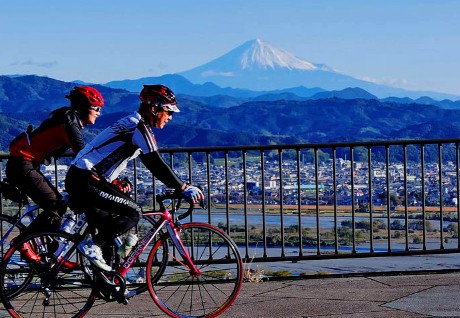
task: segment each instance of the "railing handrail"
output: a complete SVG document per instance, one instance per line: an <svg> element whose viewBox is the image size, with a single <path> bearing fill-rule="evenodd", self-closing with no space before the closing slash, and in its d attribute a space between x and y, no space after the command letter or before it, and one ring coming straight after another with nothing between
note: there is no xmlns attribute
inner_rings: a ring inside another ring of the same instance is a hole
<svg viewBox="0 0 460 318"><path fill-rule="evenodd" d="M179 153L202 152L213 152L236 151L265 150L290 149L309 148L315 149L322 148L332 148L369 146L406 145L412 144L417 145L455 143L460 142L460 138L445 138L441 139L405 139L388 141L378 140L347 142L310 143L292 144L264 145L244 145L222 146L183 147L168 147L160 148L159 151L163 153ZM0 154L0 160L7 159L11 156L8 154ZM66 154L59 157L72 157L72 154Z"/></svg>
<svg viewBox="0 0 460 318"><path fill-rule="evenodd" d="M399 146L412 144L417 145L436 144L455 143L460 142L460 138L452 138L446 139L417 139L413 140L409 139L405 139L388 141L377 140L369 141L343 142L313 143L291 144L269 145L252 145L230 146L214 146L192 147L185 147L163 148L159 152L170 153L207 152L238 151L263 150L291 149L308 148L316 149L321 148L330 148L378 146L397 145Z"/></svg>

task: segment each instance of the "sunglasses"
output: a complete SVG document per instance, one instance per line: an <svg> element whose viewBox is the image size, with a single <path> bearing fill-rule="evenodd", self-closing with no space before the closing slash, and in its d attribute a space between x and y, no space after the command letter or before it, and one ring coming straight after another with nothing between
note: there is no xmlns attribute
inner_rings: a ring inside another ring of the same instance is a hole
<svg viewBox="0 0 460 318"><path fill-rule="evenodd" d="M94 106L90 106L89 109L99 113L100 112L102 107Z"/></svg>

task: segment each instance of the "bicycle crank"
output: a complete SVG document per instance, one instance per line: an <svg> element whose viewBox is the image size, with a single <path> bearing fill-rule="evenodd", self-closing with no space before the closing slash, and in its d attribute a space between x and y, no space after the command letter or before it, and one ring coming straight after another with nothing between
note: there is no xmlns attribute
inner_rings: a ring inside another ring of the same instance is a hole
<svg viewBox="0 0 460 318"><path fill-rule="evenodd" d="M95 280L96 284L98 293L98 297L108 302L116 301L127 304L127 300L125 299L124 295L126 288L126 281L124 277L118 273L114 271L106 273L98 272L97 271Z"/></svg>
<svg viewBox="0 0 460 318"><path fill-rule="evenodd" d="M52 293L49 289L50 288L45 288L44 291L45 298L44 299L42 304L44 305L42 306L49 306L50 304L50 299L49 301L50 297L51 299Z"/></svg>

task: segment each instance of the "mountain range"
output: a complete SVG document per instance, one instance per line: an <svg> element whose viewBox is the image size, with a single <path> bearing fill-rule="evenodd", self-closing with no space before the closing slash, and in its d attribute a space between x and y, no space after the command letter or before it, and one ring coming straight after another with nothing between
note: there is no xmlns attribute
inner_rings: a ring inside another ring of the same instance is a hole
<svg viewBox="0 0 460 318"><path fill-rule="evenodd" d="M102 93L106 102L101 116L93 127L84 130L85 138L89 138L122 116L136 110L139 104L138 94L144 84L160 83L169 86L176 94L182 112L174 115L174 119L165 129L155 131L164 146L216 146L300 143L374 140L455 138L460 135L460 101L458 97L434 92L411 92L363 81L341 73L324 64L311 63L260 40L251 40L215 60L180 74L166 74L162 76L113 81L103 84L91 84ZM28 124L38 125L52 110L69 104L64 97L80 81L66 82L34 75L0 76L0 151L6 151L9 141L26 128Z"/></svg>
<svg viewBox="0 0 460 318"><path fill-rule="evenodd" d="M132 80L112 81L104 84L104 86L120 89L125 89L132 92L140 92L143 84L161 83L168 86L179 95L188 96L188 98L210 104L219 107L224 107L235 106L244 102L256 100L263 101L286 100L300 100L332 98L353 99L374 99L404 104L418 103L428 105L435 105L443 108L452 109L460 108L460 100L456 100L446 99L438 100L428 96L421 96L417 98L391 96L384 98L380 98L361 88L357 87L350 87L339 90L327 91L319 87L309 88L301 86L269 91L254 91L246 89L236 89L228 87L224 88L212 83L198 84L194 84L180 75L174 74L169 74L157 77L148 77Z"/></svg>
<svg viewBox="0 0 460 318"><path fill-rule="evenodd" d="M381 98L392 96L417 98L421 96L427 95L437 99L459 99L456 96L434 92L415 92L365 81L337 71L327 65L313 63L295 56L291 53L276 47L269 43L259 39L255 39L246 42L225 54L205 64L183 72L178 73L193 82L201 84L211 82L223 87L230 87L254 90L273 90L299 86L312 87L319 87L325 90L340 90L350 87L359 87Z"/></svg>
<svg viewBox="0 0 460 318"><path fill-rule="evenodd" d="M459 101L438 101L425 97L418 102L408 98L403 99L397 98L379 99L361 88L350 88L338 91L309 91L310 97L301 97L293 92L307 92L301 88L296 88L291 91L287 90L260 93L245 91L249 97L235 97L226 95L200 96L184 94L177 95L181 113L175 114L173 121L162 130L154 130L163 147L192 147L268 144L286 144L349 141L412 139L453 138L460 136L460 108ZM75 84L32 75L14 77L0 76L0 149L6 152L9 141L26 128L28 124L38 125L48 114L50 110L67 105L68 101L64 97ZM137 109L139 103L138 94L126 90L98 85L94 86L102 92L106 102L101 115L94 126L83 130L88 139L120 117ZM173 78L188 83L177 75L169 75L169 79Z"/></svg>
<svg viewBox="0 0 460 318"><path fill-rule="evenodd" d="M171 74L159 77L146 77L138 79L113 81L103 84L110 87L126 89L137 93L142 88L142 84L155 82L161 80L169 85L179 93L200 96L210 96L219 94L237 97L252 97L270 92L296 89L296 95L308 97L319 91L337 91L352 87L358 87L367 91L379 98L394 97L415 99L426 96L439 100L449 99L458 100L460 96L436 92L424 91L410 91L399 88L382 85L359 79L337 71L327 65L314 63L304 60L287 51L278 48L259 39L246 42L225 54L205 64L177 74Z"/></svg>

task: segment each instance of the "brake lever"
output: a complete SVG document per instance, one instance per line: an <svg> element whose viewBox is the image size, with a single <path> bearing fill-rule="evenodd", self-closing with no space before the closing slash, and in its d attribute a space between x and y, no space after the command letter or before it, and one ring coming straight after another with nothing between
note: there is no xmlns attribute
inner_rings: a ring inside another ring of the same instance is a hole
<svg viewBox="0 0 460 318"><path fill-rule="evenodd" d="M199 206L203 209L205 209L206 205L205 206L205 201L206 200L202 199L200 200L199 201ZM200 190L203 194L204 197L204 188L201 186L197 186L198 190L199 188Z"/></svg>

